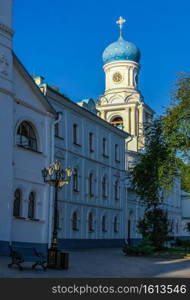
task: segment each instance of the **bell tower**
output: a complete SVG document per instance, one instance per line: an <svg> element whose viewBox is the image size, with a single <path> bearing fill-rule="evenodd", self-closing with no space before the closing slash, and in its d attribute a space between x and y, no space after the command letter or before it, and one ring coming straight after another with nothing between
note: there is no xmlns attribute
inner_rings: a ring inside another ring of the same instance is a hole
<svg viewBox="0 0 190 300"><path fill-rule="evenodd" d="M143 126L144 123L147 119L152 117L153 111L144 103L143 98L138 88L138 80L140 67L139 63L140 59L140 51L134 43L124 40L123 35L123 26L126 21L124 18L120 17L116 23L119 25L120 33L119 39L115 42L109 45L103 52L103 60L104 64L103 67L105 74L105 92L98 100L97 108L99 111L99 116L109 122L121 129L126 131L131 134L133 138L128 144L128 150L137 151L144 147Z"/></svg>

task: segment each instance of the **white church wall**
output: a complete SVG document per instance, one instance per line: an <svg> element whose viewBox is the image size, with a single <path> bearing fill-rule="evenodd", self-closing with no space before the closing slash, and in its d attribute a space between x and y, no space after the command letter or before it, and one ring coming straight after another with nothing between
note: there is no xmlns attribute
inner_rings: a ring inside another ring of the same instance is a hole
<svg viewBox="0 0 190 300"><path fill-rule="evenodd" d="M58 97L57 93L53 94L50 93L51 98L49 98L57 111L62 112L62 117L59 129L62 134L61 138L57 137L55 143L56 147L55 154L62 152L63 162L64 167L71 167L78 170L79 178L78 191L73 191L73 182L63 188L59 193L59 202L60 212L64 214L60 218L61 221L59 233L60 242L64 245L69 245L77 247L77 242L79 247L97 245L105 246L105 240L110 241L124 240L125 236L125 231L124 218L126 203L126 195L123 181L125 174L124 168L125 164L125 138L118 131L94 115L70 102L61 101L58 103ZM78 231L72 230L72 214L75 209L79 213L80 225ZM116 178L119 178L120 188L120 200L114 200L114 188L113 184ZM88 232L88 216L91 211L94 216L94 232ZM74 123L78 125L78 137L77 144L73 144L73 137L72 132ZM102 179L106 175L107 185L107 193L106 198L102 197ZM89 196L89 176L91 172L93 175L93 196ZM113 217L118 216L119 232L114 232L113 227ZM104 213L106 217L106 232L102 232L101 227L101 221ZM93 141L92 145L93 151L89 150L89 133L93 133ZM115 162L115 144L118 144L118 153L119 159ZM106 150L105 155L103 155L103 138L106 138Z"/></svg>
<svg viewBox="0 0 190 300"><path fill-rule="evenodd" d="M185 238L190 238L190 232L188 232L187 227L188 223L190 223L190 193L188 193L184 191L183 190L181 194L182 208L182 217L181 232L181 236Z"/></svg>
<svg viewBox="0 0 190 300"><path fill-rule="evenodd" d="M13 172L12 168L13 158L13 134L12 130L13 126L13 97L12 74L12 28L12 1L8 0L9 1L0 1L0 71L0 103L1 107L0 112L0 136L1 140L0 155L1 175L0 186L1 193L0 200L0 253L4 253L7 251L10 238L11 224L11 202L13 190L12 191L13 179Z"/></svg>

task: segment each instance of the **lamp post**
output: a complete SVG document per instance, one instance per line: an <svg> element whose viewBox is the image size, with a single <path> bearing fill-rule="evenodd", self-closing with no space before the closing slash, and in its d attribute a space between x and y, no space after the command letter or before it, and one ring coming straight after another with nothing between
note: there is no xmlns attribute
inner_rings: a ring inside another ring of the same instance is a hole
<svg viewBox="0 0 190 300"><path fill-rule="evenodd" d="M43 169L42 171L42 175L45 183L47 183L55 188L54 201L54 207L53 228L53 232L52 236L51 247L48 251L48 266L54 268L60 268L61 266L61 251L59 250L58 243L58 190L64 186L65 184L69 184L71 176L72 176L72 170L71 168L67 168L65 169L61 168L61 163L58 161L56 161L48 167Z"/></svg>

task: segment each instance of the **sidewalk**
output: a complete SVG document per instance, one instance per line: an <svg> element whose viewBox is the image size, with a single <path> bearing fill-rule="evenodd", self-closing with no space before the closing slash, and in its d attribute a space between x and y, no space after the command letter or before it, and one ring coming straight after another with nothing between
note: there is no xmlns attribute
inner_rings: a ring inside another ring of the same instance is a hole
<svg viewBox="0 0 190 300"><path fill-rule="evenodd" d="M82 277L91 278L108 278L106 277L125 278L163 277L190 278L190 260L186 259L166 259L142 257L125 257L120 248L112 249L95 249L75 250L69 251L69 270L58 270L48 269L44 271L40 268L32 271L31 263L27 263L23 264L25 270L19 271L16 267L8 268L7 266L10 261L9 257L0 256L0 277L3 278L41 278L39 277L48 278L46 277L55 278L73 278L71 277L78 278Z"/></svg>

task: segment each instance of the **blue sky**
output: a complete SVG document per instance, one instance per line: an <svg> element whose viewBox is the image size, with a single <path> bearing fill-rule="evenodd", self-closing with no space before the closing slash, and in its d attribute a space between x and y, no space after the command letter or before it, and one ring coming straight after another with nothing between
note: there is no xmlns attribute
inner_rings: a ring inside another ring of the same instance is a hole
<svg viewBox="0 0 190 300"><path fill-rule="evenodd" d="M190 70L190 19L189 15L190 5L190 0L138 0L134 1L122 0L118 1L110 0L56 0L52 1L42 0L29 1L21 0L15 1L14 10L14 50L29 72L44 76L47 83L59 86L62 92L75 101L91 97L95 99L104 92L104 73L102 67L102 52L110 43L117 40L119 36L119 30L115 22L122 15L126 20L124 27L124 38L134 43L140 48L141 54L140 88L146 103L152 107L157 113L161 113L164 107L169 106L171 91L174 87L177 72Z"/></svg>

